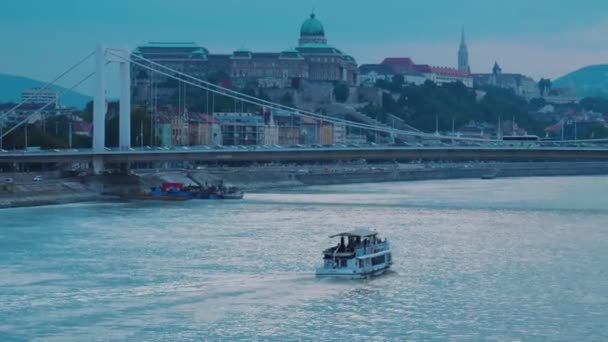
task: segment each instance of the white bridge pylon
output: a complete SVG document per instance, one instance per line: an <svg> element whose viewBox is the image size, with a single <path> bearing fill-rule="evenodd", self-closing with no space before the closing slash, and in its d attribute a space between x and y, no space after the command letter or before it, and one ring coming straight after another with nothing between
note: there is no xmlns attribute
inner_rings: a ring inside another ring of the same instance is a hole
<svg viewBox="0 0 608 342"><path fill-rule="evenodd" d="M106 63L119 63L120 83L119 114L119 148L128 150L131 146L131 91L130 62L130 53L128 49L124 48L121 49L107 48L98 43L95 55L97 81L93 107L93 152L101 152L105 151L105 126L107 110L107 90L104 70Z"/></svg>

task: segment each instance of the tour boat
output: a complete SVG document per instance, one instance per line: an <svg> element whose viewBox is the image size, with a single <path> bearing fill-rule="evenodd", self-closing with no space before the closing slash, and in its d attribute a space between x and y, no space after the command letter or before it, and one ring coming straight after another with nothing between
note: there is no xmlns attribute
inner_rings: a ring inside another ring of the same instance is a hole
<svg viewBox="0 0 608 342"><path fill-rule="evenodd" d="M357 229L352 231L336 234L329 237L332 238L340 237L340 242L335 246L327 249L323 251L323 265L316 270L316 276L327 276L351 279L358 279L381 275L389 269L392 264L392 257L389 242L385 239L380 239L377 232L366 229Z"/></svg>

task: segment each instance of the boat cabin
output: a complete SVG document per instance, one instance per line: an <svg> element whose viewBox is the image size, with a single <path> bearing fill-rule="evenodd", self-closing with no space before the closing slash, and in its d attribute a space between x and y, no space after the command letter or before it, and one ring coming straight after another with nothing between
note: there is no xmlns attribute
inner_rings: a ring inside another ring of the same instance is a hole
<svg viewBox="0 0 608 342"><path fill-rule="evenodd" d="M323 251L324 257L324 268L338 268L361 269L391 262L388 242L379 238L377 232L366 229L357 229L355 230L341 233L330 236L330 238L340 238L338 244Z"/></svg>

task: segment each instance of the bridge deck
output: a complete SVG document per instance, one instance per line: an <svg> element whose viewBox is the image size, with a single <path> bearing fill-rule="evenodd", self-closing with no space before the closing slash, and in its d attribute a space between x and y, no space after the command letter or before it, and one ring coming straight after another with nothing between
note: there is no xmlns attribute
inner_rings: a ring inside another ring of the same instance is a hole
<svg viewBox="0 0 608 342"><path fill-rule="evenodd" d="M372 161L389 160L407 161L412 160L441 160L464 161L476 160L483 161L601 161L608 160L608 149L604 148L511 148L452 147L444 148L424 147L414 148L392 147L382 148L330 148L326 149L316 148L253 150L234 150L230 149L212 150L179 149L173 150L132 150L126 151L114 150L95 153L89 150L68 151L12 152L0 152L0 163L68 163L89 162L96 158L101 159L107 163L144 162L182 161L203 162L290 162L329 161L363 159Z"/></svg>

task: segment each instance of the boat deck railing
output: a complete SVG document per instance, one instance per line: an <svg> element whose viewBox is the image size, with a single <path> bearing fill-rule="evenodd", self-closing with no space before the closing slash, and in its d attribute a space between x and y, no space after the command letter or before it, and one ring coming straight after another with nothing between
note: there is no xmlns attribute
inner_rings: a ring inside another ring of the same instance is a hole
<svg viewBox="0 0 608 342"><path fill-rule="evenodd" d="M346 248L348 249L341 250L339 251L337 247L333 247L327 249L323 251L324 255L328 256L329 257L337 257L339 258L350 257L354 256L355 252L355 251L351 249Z"/></svg>
<svg viewBox="0 0 608 342"><path fill-rule="evenodd" d="M375 253L387 250L389 249L389 245L388 241L384 241L378 244L363 247L363 246L359 247L355 250L356 256L361 256Z"/></svg>

